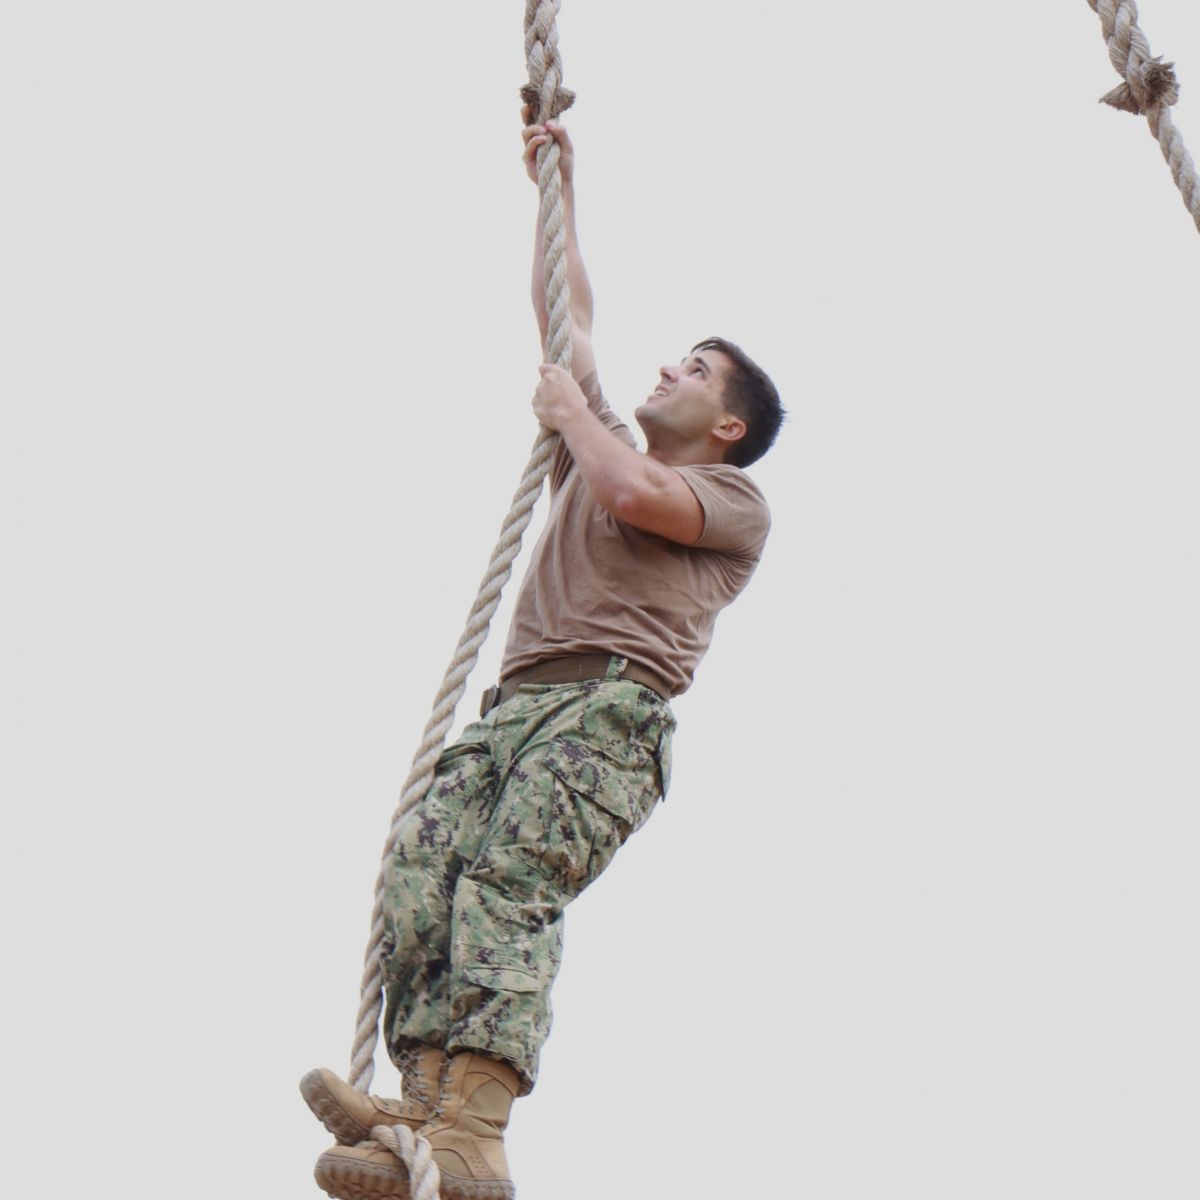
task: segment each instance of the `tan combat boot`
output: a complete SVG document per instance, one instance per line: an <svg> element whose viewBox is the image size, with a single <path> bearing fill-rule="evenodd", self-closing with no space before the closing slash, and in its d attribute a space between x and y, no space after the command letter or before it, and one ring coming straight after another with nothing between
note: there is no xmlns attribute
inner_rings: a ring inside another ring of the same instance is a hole
<svg viewBox="0 0 1200 1200"><path fill-rule="evenodd" d="M442 1051L427 1046L401 1054L397 1062L402 1074L402 1101L368 1095L351 1086L326 1069L313 1070L301 1080L300 1090L311 1110L342 1145L354 1145L369 1138L371 1128L377 1125L394 1126L404 1124L414 1131L432 1119L439 1093L441 1072L446 1057Z"/></svg>
<svg viewBox="0 0 1200 1200"><path fill-rule="evenodd" d="M335 1145L320 1156L314 1170L315 1181L328 1195L339 1200L411 1200L409 1175L403 1163L384 1146L371 1139L354 1146Z"/></svg>
<svg viewBox="0 0 1200 1200"><path fill-rule="evenodd" d="M514 1190L504 1151L503 1137L513 1099L520 1093L521 1079L509 1064L473 1052L449 1057L436 1117L418 1132L429 1140L441 1177L440 1192L443 1200L513 1200Z"/></svg>

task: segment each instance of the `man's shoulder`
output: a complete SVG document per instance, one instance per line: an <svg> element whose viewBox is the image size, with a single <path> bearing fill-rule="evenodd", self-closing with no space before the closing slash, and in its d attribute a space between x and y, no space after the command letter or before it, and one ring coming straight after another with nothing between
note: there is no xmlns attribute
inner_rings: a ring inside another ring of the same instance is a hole
<svg viewBox="0 0 1200 1200"><path fill-rule="evenodd" d="M742 468L726 463L709 463L684 466L675 468L690 482L694 482L704 487L718 490L737 502L769 511L766 497L755 481Z"/></svg>
<svg viewBox="0 0 1200 1200"><path fill-rule="evenodd" d="M715 463L676 467L699 501L704 512L704 527L693 547L755 557L760 554L770 528L770 510L763 492L744 470L731 464Z"/></svg>
<svg viewBox="0 0 1200 1200"><path fill-rule="evenodd" d="M742 468L732 464L722 462L691 464L676 468L682 471L702 473L722 482L756 496L765 502L765 496L751 476Z"/></svg>

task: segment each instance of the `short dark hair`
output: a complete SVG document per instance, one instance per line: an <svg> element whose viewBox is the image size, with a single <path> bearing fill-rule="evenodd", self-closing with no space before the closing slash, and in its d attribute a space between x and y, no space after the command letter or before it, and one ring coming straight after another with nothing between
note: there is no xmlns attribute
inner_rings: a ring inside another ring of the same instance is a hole
<svg viewBox="0 0 1200 1200"><path fill-rule="evenodd" d="M725 459L727 463L744 468L761 458L774 442L786 414L775 386L763 370L738 346L720 337L710 337L696 344L691 353L703 350L717 350L726 356L732 364L724 385L724 399L729 410L746 423L746 434L727 449Z"/></svg>

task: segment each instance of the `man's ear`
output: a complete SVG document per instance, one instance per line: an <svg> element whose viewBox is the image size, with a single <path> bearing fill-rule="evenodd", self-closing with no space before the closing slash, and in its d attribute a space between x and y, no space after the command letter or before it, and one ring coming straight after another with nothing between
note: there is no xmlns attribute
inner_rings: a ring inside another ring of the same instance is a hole
<svg viewBox="0 0 1200 1200"><path fill-rule="evenodd" d="M725 413L722 420L721 424L711 430L712 435L720 441L731 444L740 440L744 437L747 431L747 426L745 421L730 413Z"/></svg>

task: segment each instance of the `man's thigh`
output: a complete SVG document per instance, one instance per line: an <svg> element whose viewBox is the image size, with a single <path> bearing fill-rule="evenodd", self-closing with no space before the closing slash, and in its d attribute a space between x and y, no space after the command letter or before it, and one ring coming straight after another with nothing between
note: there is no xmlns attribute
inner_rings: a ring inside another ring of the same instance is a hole
<svg viewBox="0 0 1200 1200"><path fill-rule="evenodd" d="M667 749L674 722L668 707L640 686L623 681L581 686L575 695L533 691L529 697L517 696L511 720L524 709L539 716L536 733L507 764L478 854L465 871L475 893L491 891L500 910L486 921L498 934L509 920L538 926L547 923L604 871L623 842L648 819L663 792ZM484 914L463 914L466 925Z"/></svg>
<svg viewBox="0 0 1200 1200"><path fill-rule="evenodd" d="M497 780L494 761L487 740L488 730L481 724L469 726L458 740L442 752L427 794L401 818L390 853L383 867L384 905L391 943L428 937L436 926L448 926L450 905L457 880L464 868L478 856L494 808Z"/></svg>

